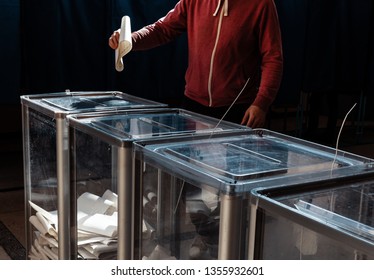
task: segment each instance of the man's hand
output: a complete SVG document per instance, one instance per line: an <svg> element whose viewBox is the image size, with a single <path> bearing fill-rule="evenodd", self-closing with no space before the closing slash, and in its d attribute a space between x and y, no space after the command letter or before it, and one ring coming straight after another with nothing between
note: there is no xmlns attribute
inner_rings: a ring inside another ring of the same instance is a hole
<svg viewBox="0 0 374 280"><path fill-rule="evenodd" d="M110 36L109 41L109 46L113 49L117 49L119 43L120 29L119 29L115 31L114 31L112 35Z"/></svg>
<svg viewBox="0 0 374 280"><path fill-rule="evenodd" d="M246 111L241 123L243 125L245 125L251 128L259 128L264 126L266 119L266 112L259 108L259 107L252 105Z"/></svg>

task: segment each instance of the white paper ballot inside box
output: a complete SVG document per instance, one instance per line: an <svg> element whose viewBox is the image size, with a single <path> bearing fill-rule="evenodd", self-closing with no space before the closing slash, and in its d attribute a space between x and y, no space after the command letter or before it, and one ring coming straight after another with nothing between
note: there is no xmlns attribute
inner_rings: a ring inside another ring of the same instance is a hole
<svg viewBox="0 0 374 280"><path fill-rule="evenodd" d="M121 22L120 34L119 39L119 43L117 48L115 51L115 69L119 72L120 72L124 69L123 58L124 56L130 52L132 48L131 29L131 24L129 16L123 16Z"/></svg>

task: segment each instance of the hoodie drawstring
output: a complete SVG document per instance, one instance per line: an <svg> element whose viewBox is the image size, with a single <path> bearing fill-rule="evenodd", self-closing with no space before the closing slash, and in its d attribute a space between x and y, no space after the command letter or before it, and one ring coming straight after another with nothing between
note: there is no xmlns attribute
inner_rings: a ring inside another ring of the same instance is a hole
<svg viewBox="0 0 374 280"><path fill-rule="evenodd" d="M219 0L216 10L213 15L213 16L217 16L218 13L223 3L223 7L221 11L218 23L216 39L215 42L211 57L209 74L208 83L209 106L210 108L212 105L212 81L213 77L214 59L219 39L222 24L223 16L228 16L228 0L222 0L225 1Z"/></svg>
<svg viewBox="0 0 374 280"><path fill-rule="evenodd" d="M223 1L223 6L224 16L228 16L228 0L223 0L224 2ZM217 16L217 15L222 3L222 0L219 0L218 3L217 7L214 13L213 12L213 16Z"/></svg>

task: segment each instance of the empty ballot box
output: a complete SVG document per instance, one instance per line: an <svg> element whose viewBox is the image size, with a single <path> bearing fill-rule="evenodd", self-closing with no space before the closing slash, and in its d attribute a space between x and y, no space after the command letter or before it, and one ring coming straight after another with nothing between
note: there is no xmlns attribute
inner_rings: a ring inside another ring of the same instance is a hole
<svg viewBox="0 0 374 280"><path fill-rule="evenodd" d="M248 233L251 227L249 200L251 190L260 187L264 189L274 186L286 187L295 183L315 182L328 178L343 178L365 170L370 159L343 152L267 130L257 129L244 133L240 132L224 135L214 134L191 138L186 137L163 140L148 140L134 142L136 166L135 175L137 189L143 198L143 203L135 212L141 214L135 221L135 231L138 235L135 252L138 259L246 259L248 255Z"/></svg>
<svg viewBox="0 0 374 280"><path fill-rule="evenodd" d="M286 188L256 189L252 190L251 202L253 229L249 237L252 249L249 259L269 259L274 260L278 259L335 260L374 260L374 173L373 166L369 164L366 169L348 178L305 183L291 185Z"/></svg>
<svg viewBox="0 0 374 280"><path fill-rule="evenodd" d="M39 243L34 241L39 238L34 234L50 230L49 236L53 236L54 243L58 242L58 249L54 248L53 252L48 251L49 255L61 259L70 259L70 241L68 240L70 228L69 217L69 144L68 129L66 117L71 114L112 110L139 110L150 108L166 107L166 105L133 96L120 92L73 92L67 91L63 92L21 96L23 135L24 165L24 171L26 207L26 219L33 223L27 223L27 254L33 258L47 258L46 254ZM54 221L43 220L44 215L36 214L41 211L54 212L50 218ZM39 227L35 231L35 225Z"/></svg>
<svg viewBox="0 0 374 280"><path fill-rule="evenodd" d="M78 258L91 259L134 259L134 216L140 215L133 210L143 204L143 199L135 188L134 181L134 172L133 143L140 140L151 139L171 139L175 137L184 135L193 138L200 135L223 134L235 131L251 131L247 127L224 121L176 108L157 108L145 111L121 111L77 114L68 116L71 141L71 209L75 209L76 215L72 213L71 227L74 231L72 235L72 250ZM100 208L96 206L99 202Z"/></svg>

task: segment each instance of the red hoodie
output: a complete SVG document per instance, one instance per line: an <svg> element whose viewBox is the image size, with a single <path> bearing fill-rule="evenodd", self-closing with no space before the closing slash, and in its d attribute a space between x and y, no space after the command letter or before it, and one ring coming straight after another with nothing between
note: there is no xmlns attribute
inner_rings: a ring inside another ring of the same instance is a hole
<svg viewBox="0 0 374 280"><path fill-rule="evenodd" d="M133 50L146 50L171 41L183 32L187 31L188 41L188 67L185 77L186 81L185 95L203 105L213 107L230 106L242 89L247 81L249 81L243 92L238 99L237 103L251 102L266 111L275 98L281 82L283 63L281 37L277 13L273 0L181 0L176 5L167 15L156 22L141 29L132 34Z"/></svg>

